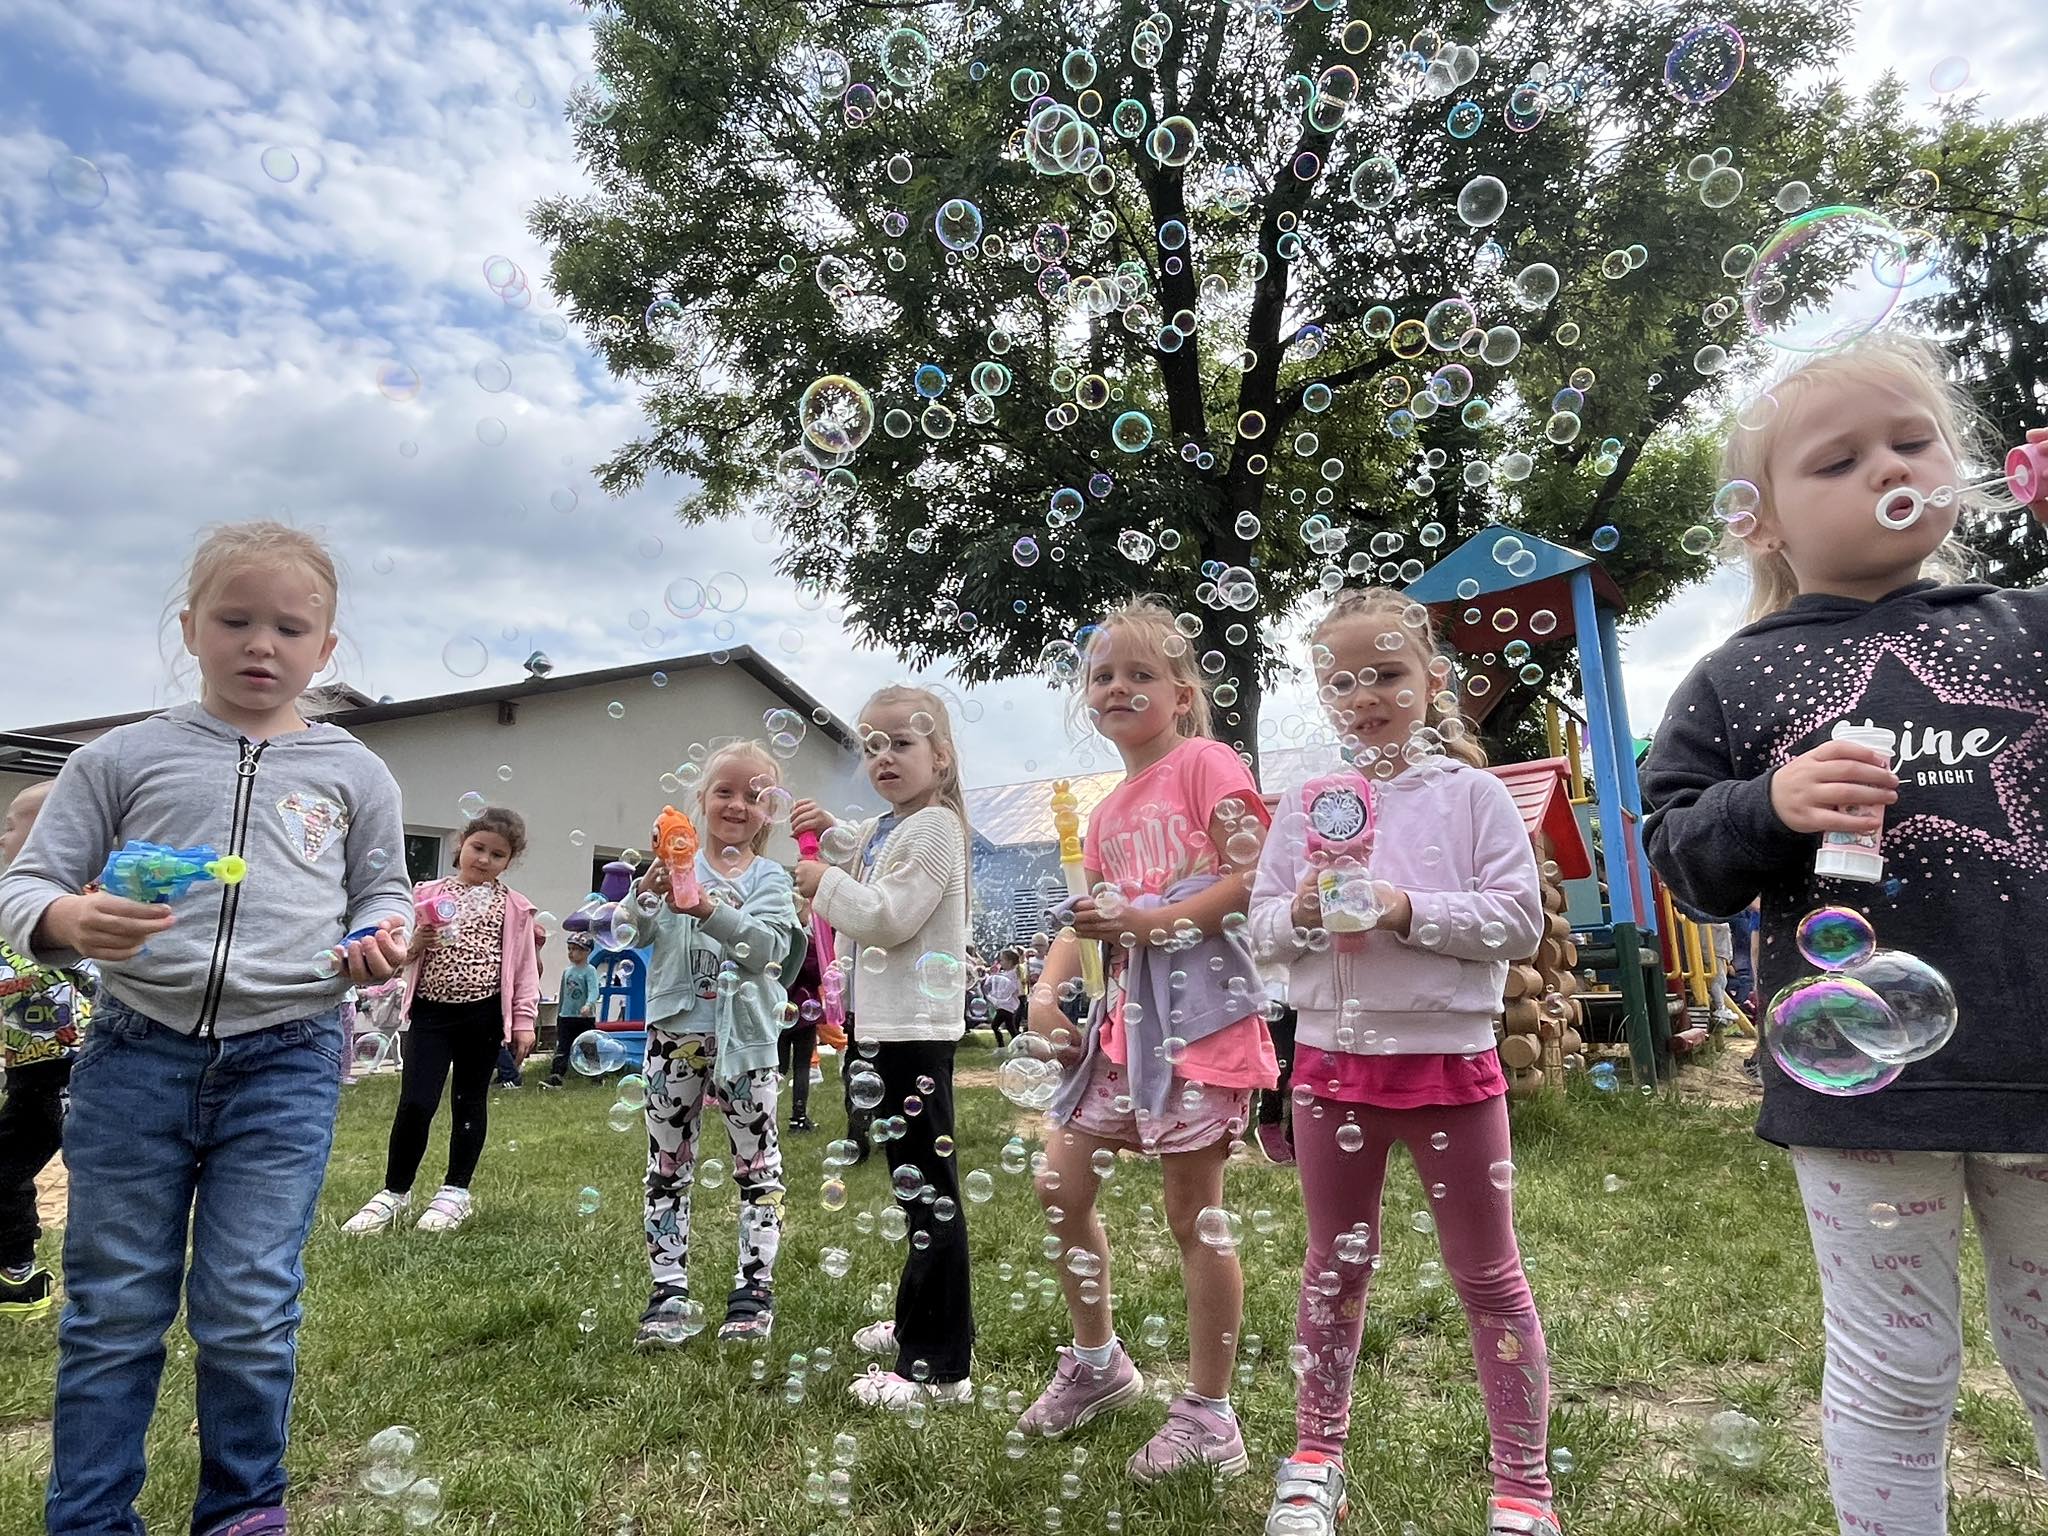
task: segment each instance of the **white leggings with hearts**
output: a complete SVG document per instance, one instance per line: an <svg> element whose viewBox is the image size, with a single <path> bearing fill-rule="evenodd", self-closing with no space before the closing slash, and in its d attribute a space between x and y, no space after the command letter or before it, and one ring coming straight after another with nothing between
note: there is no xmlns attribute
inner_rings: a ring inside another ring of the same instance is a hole
<svg viewBox="0 0 2048 1536"><path fill-rule="evenodd" d="M1793 1148L1793 1159L1822 1281L1826 1354L1821 1406L1830 1488L1842 1532L1868 1536L1946 1536L1945 1446L1962 1370L1962 1308L1958 1268L1964 1205L1973 1211L1984 1251L1992 1341L2033 1423L2039 1456L2048 1470L2048 1184L2048 1157L2028 1159L1970 1154Z"/></svg>

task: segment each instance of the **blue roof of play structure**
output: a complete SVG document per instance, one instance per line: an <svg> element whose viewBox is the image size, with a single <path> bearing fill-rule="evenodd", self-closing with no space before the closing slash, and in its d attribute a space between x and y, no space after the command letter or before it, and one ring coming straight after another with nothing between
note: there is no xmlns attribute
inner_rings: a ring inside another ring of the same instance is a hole
<svg viewBox="0 0 2048 1536"><path fill-rule="evenodd" d="M1618 608L1624 606L1620 592L1595 558L1521 530L1490 524L1440 560L1404 589L1404 594L1427 605L1470 600L1457 589L1468 579L1478 582L1477 596L1503 593L1566 575L1588 566L1593 568L1596 595L1607 605ZM1504 539L1533 554L1536 562L1525 574L1515 576L1495 553Z"/></svg>

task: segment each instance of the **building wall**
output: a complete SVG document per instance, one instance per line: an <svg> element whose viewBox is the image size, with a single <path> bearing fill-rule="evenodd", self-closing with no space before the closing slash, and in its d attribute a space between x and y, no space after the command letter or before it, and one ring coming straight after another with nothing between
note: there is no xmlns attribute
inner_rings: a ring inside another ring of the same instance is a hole
<svg viewBox="0 0 2048 1536"><path fill-rule="evenodd" d="M785 702L737 668L712 668L672 677L665 688L641 678L519 700L512 724L500 725L496 703L362 725L355 732L387 763L402 789L408 834L442 834L441 870L448 869L463 816L457 803L469 790L518 811L527 821L530 847L505 878L544 910L566 917L590 891L593 857L649 848L653 819L669 801L696 815L694 793L666 794L658 781L687 757L691 744L725 736L761 736L762 713ZM792 796L815 798L837 812L850 800L875 805L852 752L814 726L782 772ZM544 953L547 992L567 960L558 934ZM797 856L787 836L777 835L768 855L788 864ZM622 719L608 717L611 702L624 705Z"/></svg>

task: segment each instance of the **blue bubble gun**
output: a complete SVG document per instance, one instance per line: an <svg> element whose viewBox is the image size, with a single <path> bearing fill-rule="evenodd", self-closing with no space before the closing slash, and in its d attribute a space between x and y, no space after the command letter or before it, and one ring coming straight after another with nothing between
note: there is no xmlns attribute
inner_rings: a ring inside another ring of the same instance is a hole
<svg viewBox="0 0 2048 1536"><path fill-rule="evenodd" d="M101 889L137 903L165 904L184 895L192 885L212 880L231 886L242 882L248 869L244 859L236 855L219 855L212 847L204 845L183 849L133 839L109 855L97 882Z"/></svg>

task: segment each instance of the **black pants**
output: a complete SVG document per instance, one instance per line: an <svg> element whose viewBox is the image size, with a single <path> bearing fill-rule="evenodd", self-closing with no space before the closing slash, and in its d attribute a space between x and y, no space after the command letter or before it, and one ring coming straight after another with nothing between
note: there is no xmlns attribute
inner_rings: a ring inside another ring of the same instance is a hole
<svg viewBox="0 0 2048 1536"><path fill-rule="evenodd" d="M940 1136L951 1137L954 1130L954 1043L884 1042L871 1058L884 1083L884 1097L874 1113L878 1116L903 1116L906 1096L921 1096L921 1112L905 1118L906 1134L885 1144L885 1154L893 1176L898 1168L915 1164L935 1193L934 1204L898 1200L908 1225L904 1267L896 1299L897 1372L907 1378L941 1384L967 1378L975 1333L972 1312L968 1235L955 1155L940 1156L935 1145ZM929 1233L929 1244L920 1250L915 1240L919 1232ZM947 1202L948 1218L940 1220L936 1201ZM921 1076L932 1080L929 1092L918 1086Z"/></svg>
<svg viewBox="0 0 2048 1536"><path fill-rule="evenodd" d="M520 1065L513 1055L510 1046L501 1043L496 1060L495 1067L497 1081L502 1085L516 1087L521 1085L522 1077Z"/></svg>
<svg viewBox="0 0 2048 1536"><path fill-rule="evenodd" d="M36 1206L35 1179L61 1146L65 1088L72 1068L68 1060L52 1060L19 1067L7 1073L5 1098L0 1103L0 1267L16 1267L33 1263L40 1230Z"/></svg>
<svg viewBox="0 0 2048 1536"><path fill-rule="evenodd" d="M498 995L477 1001L451 1004L415 998L404 1056L400 1099L390 1138L385 1187L400 1194L410 1190L427 1147L429 1131L445 1082L452 1078L449 1094L452 1120L446 1184L467 1189L473 1177L485 1140L490 1085L502 1043L503 1017Z"/></svg>
<svg viewBox="0 0 2048 1536"><path fill-rule="evenodd" d="M1296 1046L1296 1031L1297 1015L1295 1009L1287 1008L1276 1018L1269 1021L1269 1029L1278 1059L1280 1073L1278 1089L1269 1091L1261 1091L1258 1097L1257 1117L1260 1123L1279 1124L1285 1117Z"/></svg>
<svg viewBox="0 0 2048 1536"><path fill-rule="evenodd" d="M806 1119L810 1085L810 1075L818 1031L816 1023L795 1025L782 1031L778 1040L778 1069L790 1083L792 1119Z"/></svg>
<svg viewBox="0 0 2048 1536"><path fill-rule="evenodd" d="M856 1163L866 1163L871 1151L870 1128L877 1115L887 1112L879 1109L861 1109L854 1104L851 1097L854 1075L853 1068L858 1055L856 1047L856 1018L851 1012L844 1017L845 1046L841 1054L842 1090L844 1098L848 1138L858 1147Z"/></svg>
<svg viewBox="0 0 2048 1536"><path fill-rule="evenodd" d="M564 1080L570 1068L570 1054L576 1038L582 1033L596 1026L594 1019L586 1016L573 1016L566 1018L557 1017L556 1038L548 1076L556 1080Z"/></svg>

